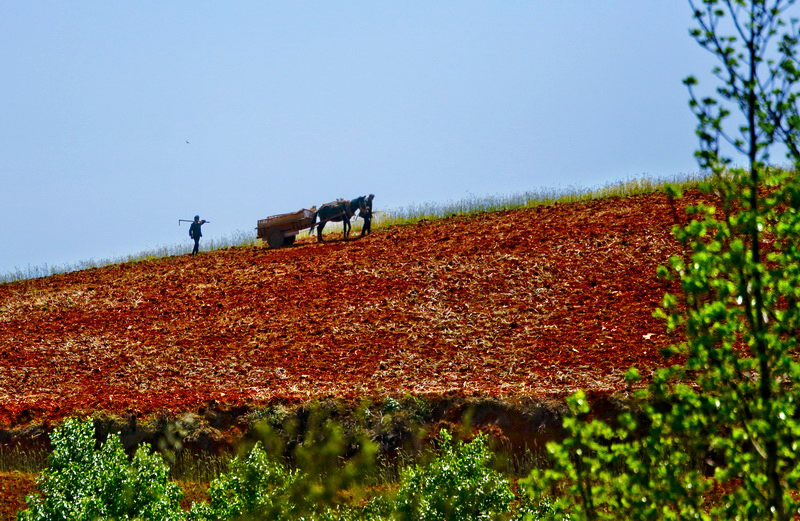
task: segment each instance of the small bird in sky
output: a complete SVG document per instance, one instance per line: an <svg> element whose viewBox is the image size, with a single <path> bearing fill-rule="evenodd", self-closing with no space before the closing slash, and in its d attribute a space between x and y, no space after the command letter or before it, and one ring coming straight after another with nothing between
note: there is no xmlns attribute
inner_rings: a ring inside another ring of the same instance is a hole
<svg viewBox="0 0 800 521"><path fill-rule="evenodd" d="M188 140L186 140L186 143L189 144Z"/></svg>

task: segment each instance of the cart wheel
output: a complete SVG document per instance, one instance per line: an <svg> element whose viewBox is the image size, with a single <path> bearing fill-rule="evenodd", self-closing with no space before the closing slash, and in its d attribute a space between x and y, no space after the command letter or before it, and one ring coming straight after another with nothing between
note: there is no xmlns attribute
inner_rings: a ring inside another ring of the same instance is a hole
<svg viewBox="0 0 800 521"><path fill-rule="evenodd" d="M295 235L292 235L284 237L283 241L283 245L286 246L292 245L295 241L296 237Z"/></svg>
<svg viewBox="0 0 800 521"><path fill-rule="evenodd" d="M269 233L267 237L267 241L270 248L276 248L281 247L284 243L284 237L283 233L279 230L274 230Z"/></svg>

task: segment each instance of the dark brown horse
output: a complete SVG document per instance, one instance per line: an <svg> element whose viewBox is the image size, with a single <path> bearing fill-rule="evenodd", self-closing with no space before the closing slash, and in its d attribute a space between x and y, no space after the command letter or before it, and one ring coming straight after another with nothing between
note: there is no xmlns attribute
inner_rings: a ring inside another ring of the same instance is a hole
<svg viewBox="0 0 800 521"><path fill-rule="evenodd" d="M318 242L323 242L322 233L324 227L327 222L342 222L344 230L344 238L347 239L351 228L350 219L354 216L356 211L366 207L366 197L362 196L355 199L348 201L344 199L338 199L335 201L321 205L314 214L309 233L313 233L314 227L317 227ZM320 224L316 224L318 218Z"/></svg>

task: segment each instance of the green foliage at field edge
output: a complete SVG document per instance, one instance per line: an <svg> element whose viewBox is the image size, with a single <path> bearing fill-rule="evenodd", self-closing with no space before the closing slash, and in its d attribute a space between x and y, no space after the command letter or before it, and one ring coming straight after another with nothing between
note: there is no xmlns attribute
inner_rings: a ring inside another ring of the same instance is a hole
<svg viewBox="0 0 800 521"><path fill-rule="evenodd" d="M194 503L189 511L180 508L182 492L169 478L169 469L158 453L153 453L147 443L140 446L131 459L125 454L118 436L110 436L103 444L96 443L93 422L70 419L53 433L53 449L48 465L38 479L39 493L26 497L29 508L18 513L19 521L36 521L112 519L211 521L263 519L352 521L363 520L494 520L531 519L549 508L547 502L524 500L512 512L513 495L509 481L488 466L491 457L485 436L479 435L469 442L455 442L447 431L441 431L438 439L439 451L429 464L410 467L404 470L396 492L375 495L363 505L349 505L339 496L361 472L370 472L370 464L360 464L356 470L343 459L342 464L313 475L299 468L290 468L271 455L259 441L246 454L231 459L227 471L210 483L210 503ZM329 442L313 445L313 454L333 460L344 458L342 447L337 441L336 426L331 424L326 436Z"/></svg>

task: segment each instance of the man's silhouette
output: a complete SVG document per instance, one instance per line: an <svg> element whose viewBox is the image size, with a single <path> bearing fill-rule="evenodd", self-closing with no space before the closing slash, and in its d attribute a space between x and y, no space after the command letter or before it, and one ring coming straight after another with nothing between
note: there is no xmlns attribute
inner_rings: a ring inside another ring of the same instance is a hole
<svg viewBox="0 0 800 521"><path fill-rule="evenodd" d="M189 231L189 235L194 241L194 247L192 251L192 255L197 255L199 251L199 242L202 235L201 230L201 226L207 222L204 220L200 220L199 216L194 216L194 222L190 226Z"/></svg>
<svg viewBox="0 0 800 521"><path fill-rule="evenodd" d="M370 234L371 230L372 210L374 194L369 194L365 201L365 207L360 210L359 216L363 218L364 222L361 233L362 238L366 234Z"/></svg>

